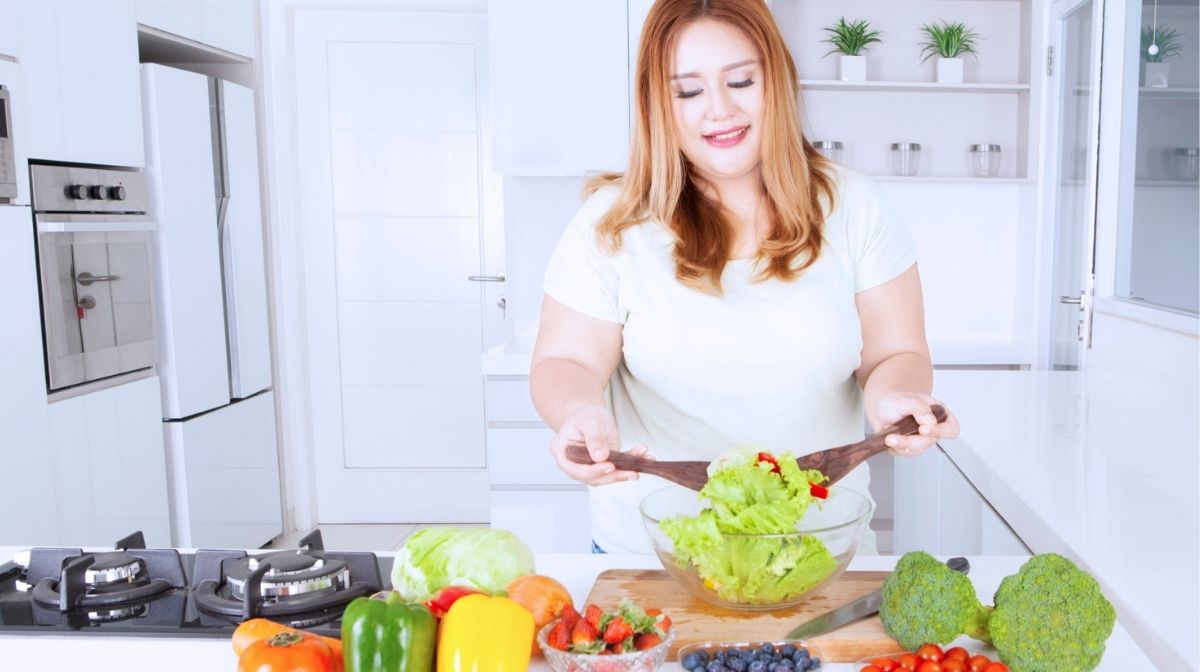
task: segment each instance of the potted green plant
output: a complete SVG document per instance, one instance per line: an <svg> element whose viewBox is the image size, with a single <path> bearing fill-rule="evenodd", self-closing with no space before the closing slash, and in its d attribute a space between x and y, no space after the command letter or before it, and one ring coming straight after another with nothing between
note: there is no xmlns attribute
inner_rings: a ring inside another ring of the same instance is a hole
<svg viewBox="0 0 1200 672"><path fill-rule="evenodd" d="M1183 47L1183 39L1179 32L1166 26L1156 28L1144 27L1141 33L1141 51L1142 57L1145 62L1143 81L1144 86L1155 88L1166 88L1169 83L1169 65L1165 59L1172 57L1181 58Z"/></svg>
<svg viewBox="0 0 1200 672"><path fill-rule="evenodd" d="M921 25L921 30L926 34L926 40L922 44L921 63L933 56L937 56L936 81L940 83L961 83L963 79L963 54L977 54L976 41L980 38L977 33L969 29L961 22L948 22L943 20L939 23Z"/></svg>
<svg viewBox="0 0 1200 672"><path fill-rule="evenodd" d="M836 53L841 54L839 64L839 79L847 81L866 81L866 58L864 54L872 43L881 43L880 31L870 29L870 22L866 20L856 20L848 23L843 16L836 23L823 29L830 34L824 42L833 46L824 56Z"/></svg>

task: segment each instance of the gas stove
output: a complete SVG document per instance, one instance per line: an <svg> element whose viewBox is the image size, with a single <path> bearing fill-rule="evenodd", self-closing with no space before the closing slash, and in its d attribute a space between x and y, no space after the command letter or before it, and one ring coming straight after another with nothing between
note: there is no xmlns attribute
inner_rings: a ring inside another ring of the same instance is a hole
<svg viewBox="0 0 1200 672"><path fill-rule="evenodd" d="M326 552L319 529L300 540L297 549L248 553L238 550L198 550L193 553L169 549L147 549L140 531L118 541L111 552L86 552L78 548L31 548L27 566L11 562L0 566L0 634L27 633L226 637L245 619L263 617L322 634L339 635L342 611L353 599L371 594L387 586L381 578L390 574L392 560L367 552Z"/></svg>

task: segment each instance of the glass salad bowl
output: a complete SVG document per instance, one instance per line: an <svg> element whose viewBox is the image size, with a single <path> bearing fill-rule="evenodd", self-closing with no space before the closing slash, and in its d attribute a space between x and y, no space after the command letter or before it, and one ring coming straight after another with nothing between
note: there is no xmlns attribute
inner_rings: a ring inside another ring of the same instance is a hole
<svg viewBox="0 0 1200 672"><path fill-rule="evenodd" d="M568 652L549 646L547 639L551 630L557 624L558 618L540 629L536 635L537 642L542 651L546 661L555 672L653 672L663 665L675 636L675 627L669 628L660 643L644 650L637 650L622 654L600 655Z"/></svg>
<svg viewBox="0 0 1200 672"><path fill-rule="evenodd" d="M697 492L679 486L672 486L647 495L640 504L643 521L655 552L670 575L693 595L709 603L730 609L764 611L791 607L799 604L841 575L853 557L874 510L874 502L857 491L835 487L831 488L827 499L814 501L791 532L780 534L724 534L713 529L700 540L690 534L679 549L663 526L662 522L697 516L708 504Z"/></svg>

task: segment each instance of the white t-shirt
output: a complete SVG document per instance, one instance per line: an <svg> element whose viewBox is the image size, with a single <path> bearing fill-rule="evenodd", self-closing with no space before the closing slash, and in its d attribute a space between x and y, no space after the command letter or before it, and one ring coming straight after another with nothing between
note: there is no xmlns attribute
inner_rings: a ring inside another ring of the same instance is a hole
<svg viewBox="0 0 1200 672"><path fill-rule="evenodd" d="M723 296L713 296L684 286L674 277L673 235L661 222L650 220L624 231L621 249L611 256L601 248L594 229L619 192L611 186L592 194L571 221L548 264L543 287L546 294L577 312L623 325L623 357L609 384L608 397L624 450L643 442L659 460L710 460L734 447L752 444L776 453L789 451L798 456L863 439L865 422L861 391L853 374L859 365L862 341L854 294L892 280L915 263L915 250L908 230L896 217L880 188L870 177L835 167L836 206L825 222L823 247L818 260L793 281L754 281L755 261L745 258L728 262L722 277ZM652 553L638 507L643 496L671 484L643 474L638 480L591 488L591 528L594 542L609 553ZM869 495L866 463L838 483Z"/></svg>

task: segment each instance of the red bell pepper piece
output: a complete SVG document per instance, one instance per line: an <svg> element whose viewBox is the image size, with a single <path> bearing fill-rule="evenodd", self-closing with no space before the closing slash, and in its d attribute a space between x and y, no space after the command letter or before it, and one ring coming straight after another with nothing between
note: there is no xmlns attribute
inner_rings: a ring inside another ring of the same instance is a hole
<svg viewBox="0 0 1200 672"><path fill-rule="evenodd" d="M474 594L481 594L482 591L469 587L452 585L443 588L424 604L433 614L436 618L440 619L448 611L455 601L467 595Z"/></svg>
<svg viewBox="0 0 1200 672"><path fill-rule="evenodd" d="M820 499L827 499L829 492L828 488L817 484L810 483L810 494L814 497Z"/></svg>
<svg viewBox="0 0 1200 672"><path fill-rule="evenodd" d="M774 473L780 473L781 469L778 460L771 454L767 452L759 452L756 460L756 464L764 462L768 463L772 465L771 471Z"/></svg>

